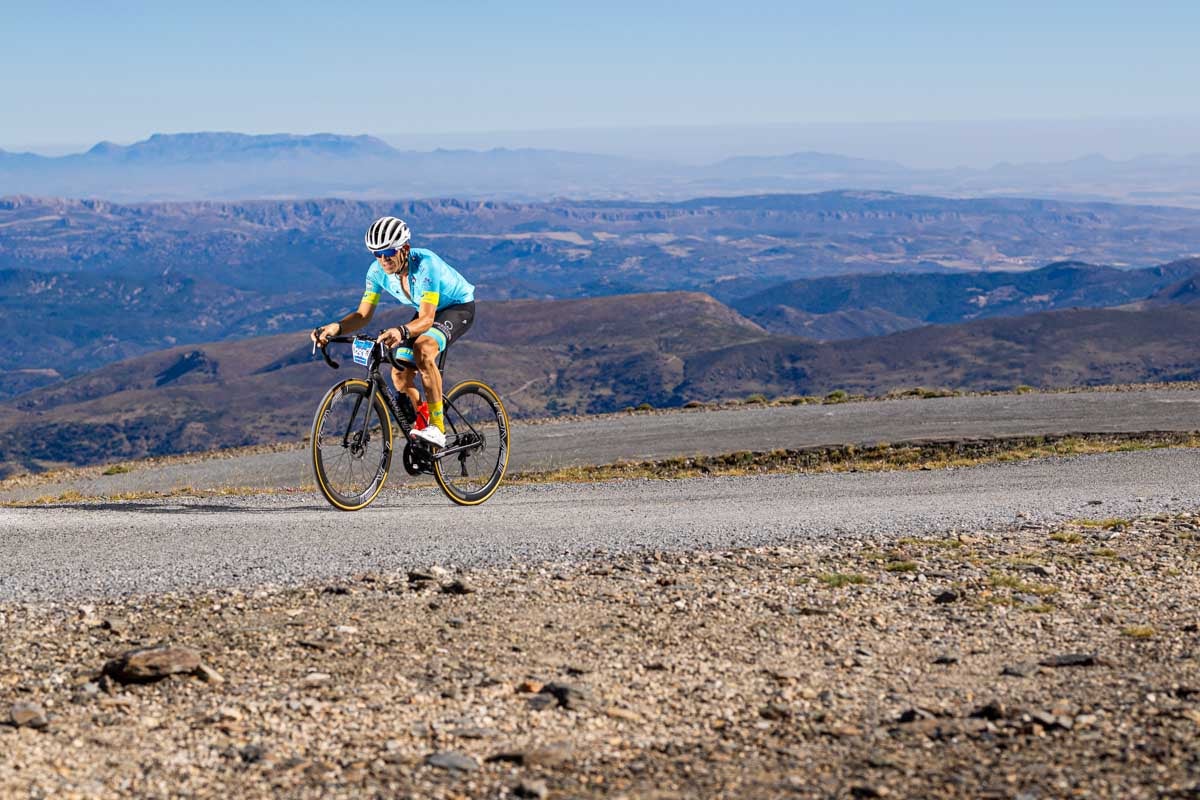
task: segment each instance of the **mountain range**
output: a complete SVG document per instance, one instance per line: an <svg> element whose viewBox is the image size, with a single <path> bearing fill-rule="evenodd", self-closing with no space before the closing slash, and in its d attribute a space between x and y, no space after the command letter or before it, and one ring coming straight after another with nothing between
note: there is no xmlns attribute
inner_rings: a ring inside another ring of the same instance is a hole
<svg viewBox="0 0 1200 800"><path fill-rule="evenodd" d="M1200 379L1200 303L1164 303L1142 310L1080 309L923 327L890 335L823 344L767 331L705 294L668 293L552 301L481 302L477 326L449 355L447 381L478 376L497 386L514 416L611 411L646 402L659 406L750 395L824 394L836 389L877 393L918 386L989 390L1025 384L1042 387ZM300 440L307 430L314 406L327 385L358 371L342 352L343 369L335 373L312 355L305 330L237 341L176 347L133 358L0 403L0 473L250 444ZM408 318L402 311L390 311L376 321L380 328Z"/></svg>
<svg viewBox="0 0 1200 800"><path fill-rule="evenodd" d="M835 193L701 199L677 203L565 202L532 204L455 200L376 203L329 200L293 202L138 204L18 197L0 198L0 312L14 329L33 333L0 354L0 397L11 396L128 357L180 344L257 336L312 325L344 313L355 301L370 256L360 249L363 222L384 213L400 214L413 224L418 245L432 247L476 283L480 299L564 298L661 291L701 291L722 300L773 332L826 340L883 334L927 324L1077 306L1102 307L1139 300L1191 274L1186 264L1147 271L1112 268L1114 264L1165 262L1200 243L1200 211L1029 200L959 200L868 192ZM1055 261L1053 270L1031 269Z"/></svg>
<svg viewBox="0 0 1200 800"><path fill-rule="evenodd" d="M704 198L672 203L584 202L514 203L454 200L387 202L328 200L296 202L117 204L106 201L13 196L0 198L0 268L66 273L112 273L124 279L142 279L173 272L220 282L244 290L277 292L333 289L360 279L363 268L362 231L376 216L391 213L410 221L417 245L431 247L464 269L495 298L560 297L681 289L702 290L727 300L784 280L870 272L1025 270L1063 259L1121 266L1160 264L1195 252L1200 241L1200 210L1011 199L960 200L876 192L841 191L815 194Z"/></svg>
<svg viewBox="0 0 1200 800"><path fill-rule="evenodd" d="M103 141L85 152L53 157L0 151L0 186L5 193L100 198L120 201L336 197L350 198L445 197L534 200L556 198L670 200L706 195L740 195L769 192L795 193L855 188L953 196L1033 196L1075 201L1110 200L1200 207L1200 153L1187 156L1147 156L1119 162L1095 155L1055 163L999 164L987 169L915 169L893 162L817 152L802 152L773 156L739 156L699 166L670 161L529 148L399 150L372 136L270 134L256 136L225 131L154 135L126 146Z"/></svg>

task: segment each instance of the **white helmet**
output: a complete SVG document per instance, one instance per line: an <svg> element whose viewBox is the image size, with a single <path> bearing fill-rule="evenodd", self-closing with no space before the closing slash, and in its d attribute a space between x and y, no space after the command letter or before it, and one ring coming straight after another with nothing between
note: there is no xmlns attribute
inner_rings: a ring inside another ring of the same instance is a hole
<svg viewBox="0 0 1200 800"><path fill-rule="evenodd" d="M365 243L368 250L375 251L392 248L399 248L409 242L411 235L409 227L403 220L389 216L384 216L375 221L366 232Z"/></svg>

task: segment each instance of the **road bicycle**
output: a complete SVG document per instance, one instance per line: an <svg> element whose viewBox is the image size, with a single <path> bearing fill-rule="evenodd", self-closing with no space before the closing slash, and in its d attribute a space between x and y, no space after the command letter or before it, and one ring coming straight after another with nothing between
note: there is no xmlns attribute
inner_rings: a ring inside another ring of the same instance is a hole
<svg viewBox="0 0 1200 800"><path fill-rule="evenodd" d="M348 512L364 508L374 500L386 482L393 454L393 422L403 434L402 464L409 475L432 474L441 490L457 505L479 505L491 497L499 487L507 466L509 451L509 421L500 396L490 387L479 380L465 380L444 393L445 447L440 448L409 436L418 416L407 393L392 391L379 371L384 362L400 369L417 369L412 363L396 360L389 348L377 342L377 336L332 336L320 349L325 362L336 370L340 365L327 354L327 343L350 343L354 362L366 368L366 379L352 378L339 382L326 393L315 412L311 434L312 465L319 490L334 507ZM446 351L438 359L439 370L444 369Z"/></svg>

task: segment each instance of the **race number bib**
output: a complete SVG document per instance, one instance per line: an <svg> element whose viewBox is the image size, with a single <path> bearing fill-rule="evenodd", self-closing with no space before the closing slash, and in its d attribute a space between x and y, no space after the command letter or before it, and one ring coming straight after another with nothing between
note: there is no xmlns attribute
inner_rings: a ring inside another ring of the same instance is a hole
<svg viewBox="0 0 1200 800"><path fill-rule="evenodd" d="M358 339L356 338L352 344L352 352L354 362L360 365L367 366L368 364L370 355L374 345L373 341Z"/></svg>

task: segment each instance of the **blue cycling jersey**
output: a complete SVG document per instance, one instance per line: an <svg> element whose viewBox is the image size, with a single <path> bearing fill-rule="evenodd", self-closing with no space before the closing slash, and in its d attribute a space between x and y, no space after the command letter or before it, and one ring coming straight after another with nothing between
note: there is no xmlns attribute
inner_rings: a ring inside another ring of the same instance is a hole
<svg viewBox="0 0 1200 800"><path fill-rule="evenodd" d="M429 302L439 310L454 305L474 301L474 286L465 280L461 274L430 250L411 247L409 259L409 278L411 297L405 294L400 277L386 273L378 261L373 262L367 273L365 291L362 300L373 305L378 305L381 293L385 291L404 304L419 309L422 302Z"/></svg>

